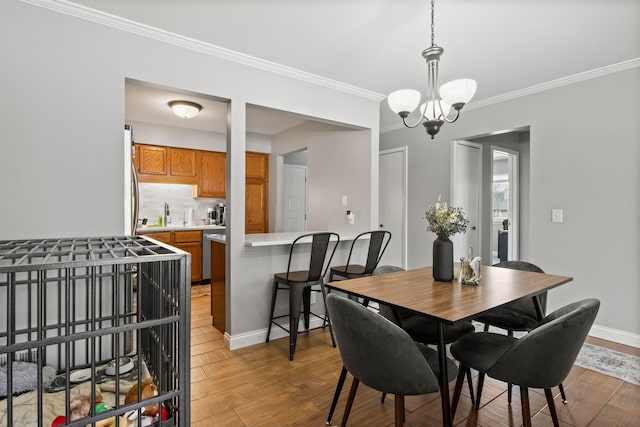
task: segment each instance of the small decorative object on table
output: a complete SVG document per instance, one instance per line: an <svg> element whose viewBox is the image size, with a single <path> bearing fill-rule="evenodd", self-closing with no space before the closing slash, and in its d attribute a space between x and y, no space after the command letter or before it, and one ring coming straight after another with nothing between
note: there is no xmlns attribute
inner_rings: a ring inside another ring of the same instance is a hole
<svg viewBox="0 0 640 427"><path fill-rule="evenodd" d="M461 261L460 273L458 278L459 283L469 285L478 285L480 280L481 272L481 258L479 257L472 258L470 261L463 257L459 260Z"/></svg>
<svg viewBox="0 0 640 427"><path fill-rule="evenodd" d="M433 245L433 278L437 281L453 281L453 244L449 238L452 235L466 231L469 221L466 219L462 208L456 208L448 206L446 202L442 202L439 197L438 202L427 210L425 218L428 222L427 230L433 232L438 236Z"/></svg>

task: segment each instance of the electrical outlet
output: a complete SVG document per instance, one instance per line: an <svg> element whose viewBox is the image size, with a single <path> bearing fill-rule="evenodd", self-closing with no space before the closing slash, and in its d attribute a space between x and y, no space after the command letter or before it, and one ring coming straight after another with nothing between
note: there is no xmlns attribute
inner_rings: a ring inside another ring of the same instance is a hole
<svg viewBox="0 0 640 427"><path fill-rule="evenodd" d="M563 210L561 209L552 209L551 214L551 221L554 223L563 223Z"/></svg>

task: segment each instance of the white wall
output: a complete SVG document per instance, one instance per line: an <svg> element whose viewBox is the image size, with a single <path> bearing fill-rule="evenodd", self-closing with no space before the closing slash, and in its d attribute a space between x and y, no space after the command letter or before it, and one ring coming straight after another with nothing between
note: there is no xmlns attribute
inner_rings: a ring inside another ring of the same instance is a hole
<svg viewBox="0 0 640 427"><path fill-rule="evenodd" d="M371 139L369 130L355 130L322 123L308 122L273 136L272 143L270 190L272 204L270 212L277 212L276 203L280 196L277 183L278 157L303 148L307 148L307 188L308 192L307 227L308 231L331 230L365 231L370 229L371 223L370 211L372 186L371 181ZM354 211L356 218L355 224L349 225L346 220L346 210ZM348 206L342 206L342 195L347 195ZM277 221L277 214L270 218L272 229Z"/></svg>
<svg viewBox="0 0 640 427"><path fill-rule="evenodd" d="M246 131L246 104L293 112L325 121L374 130L367 135L372 165L377 159L379 116L379 99L373 94L272 67L255 67L216 56L216 51L176 38L163 42L166 33L155 33L149 37L15 0L0 1L0 56L2 60L2 77L0 81L0 128L3 134L0 149L0 240L45 237L120 235L124 228L125 160L123 135L126 78L230 100L229 123L226 145L229 216L227 234L227 307L239 311L251 290L237 291L230 283L246 281L248 268L239 260L244 247L244 203ZM369 187L371 206L377 206L377 182ZM102 19L90 13L89 19Z"/></svg>
<svg viewBox="0 0 640 427"><path fill-rule="evenodd" d="M529 258L536 260L545 271L574 277L574 281L550 292L549 309L554 308L580 298L597 297L602 303L593 333L620 341L640 345L640 286L637 279L640 271L640 176L640 119L640 69L635 68L482 108L463 110L461 118L454 124L446 124L433 142L420 130L401 129L381 135L381 149L409 145L409 267L425 266L431 258L431 243L433 236L424 231L423 210L441 194L448 199L449 189L449 141L487 134L494 131L530 126L530 203ZM564 208L564 224L551 223L551 208ZM597 109L607 105L606 113Z"/></svg>
<svg viewBox="0 0 640 427"><path fill-rule="evenodd" d="M120 234L124 228L124 173L123 138L125 77L231 100L258 105L363 127L378 127L378 101L219 58L208 54L166 43L15 0L7 0L0 4L0 53L3 59L3 77L0 81L0 124L3 131L0 159L0 188L3 207L0 219L0 234L2 239L40 237ZM244 182L233 183L243 190ZM370 138L377 143L377 133Z"/></svg>
<svg viewBox="0 0 640 427"><path fill-rule="evenodd" d="M133 121L126 121L132 126L134 139L135 143L158 145L213 151L226 152L226 135L218 133L170 126ZM247 151L266 153L270 153L271 149L271 136L254 133L247 133Z"/></svg>

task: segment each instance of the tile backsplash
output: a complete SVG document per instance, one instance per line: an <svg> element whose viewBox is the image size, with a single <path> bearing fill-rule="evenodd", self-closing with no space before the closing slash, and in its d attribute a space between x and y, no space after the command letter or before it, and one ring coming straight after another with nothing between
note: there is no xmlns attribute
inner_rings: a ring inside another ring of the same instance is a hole
<svg viewBox="0 0 640 427"><path fill-rule="evenodd" d="M193 186L189 185L173 184L139 183L139 219L147 218L149 223L157 224L158 218L163 213L164 203L168 203L172 221L170 225L182 225L185 220L186 210L191 207L194 211L193 218L194 224L200 224L202 219L206 219L207 215L207 208L211 208L225 202L225 199L203 198L193 198Z"/></svg>

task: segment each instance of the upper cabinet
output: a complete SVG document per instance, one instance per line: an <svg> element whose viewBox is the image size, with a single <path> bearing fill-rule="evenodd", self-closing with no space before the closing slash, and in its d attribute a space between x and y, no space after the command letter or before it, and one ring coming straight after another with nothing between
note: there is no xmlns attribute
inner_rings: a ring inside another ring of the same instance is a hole
<svg viewBox="0 0 640 427"><path fill-rule="evenodd" d="M149 175L166 176L168 172L167 163L168 158L167 153L168 147L143 145L136 145L136 151L137 163L139 168L138 173L141 175Z"/></svg>
<svg viewBox="0 0 640 427"><path fill-rule="evenodd" d="M246 179L253 179L268 180L268 164L269 160L268 155L260 153L248 152L246 154Z"/></svg>
<svg viewBox="0 0 640 427"><path fill-rule="evenodd" d="M269 197L268 193L269 187L269 154L246 152L246 176L245 199L245 233L269 233Z"/></svg>
<svg viewBox="0 0 640 427"><path fill-rule="evenodd" d="M170 154L170 160L169 164L170 168L169 174L174 177L187 177L195 180L197 175L196 172L196 150L177 148L171 147L169 150Z"/></svg>
<svg viewBox="0 0 640 427"><path fill-rule="evenodd" d="M141 144L135 144L134 165L138 174L139 182L164 183L188 184L193 185L197 183L196 157L196 151L187 149Z"/></svg>
<svg viewBox="0 0 640 427"><path fill-rule="evenodd" d="M195 197L226 198L226 154L221 152L197 151L198 163L198 182L195 191Z"/></svg>

